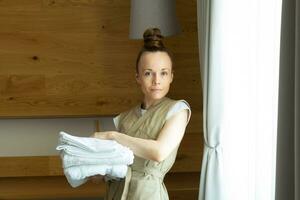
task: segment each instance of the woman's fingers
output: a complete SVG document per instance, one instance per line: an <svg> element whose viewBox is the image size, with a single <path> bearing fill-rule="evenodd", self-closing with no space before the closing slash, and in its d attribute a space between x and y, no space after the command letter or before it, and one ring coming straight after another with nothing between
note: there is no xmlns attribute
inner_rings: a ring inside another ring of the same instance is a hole
<svg viewBox="0 0 300 200"><path fill-rule="evenodd" d="M93 134L95 138L102 139L107 139L107 135L106 137L107 133L108 132L96 132Z"/></svg>
<svg viewBox="0 0 300 200"><path fill-rule="evenodd" d="M96 132L91 136L99 139L105 139L109 140L114 139L113 136L113 134L117 133L114 131L106 131L104 132Z"/></svg>

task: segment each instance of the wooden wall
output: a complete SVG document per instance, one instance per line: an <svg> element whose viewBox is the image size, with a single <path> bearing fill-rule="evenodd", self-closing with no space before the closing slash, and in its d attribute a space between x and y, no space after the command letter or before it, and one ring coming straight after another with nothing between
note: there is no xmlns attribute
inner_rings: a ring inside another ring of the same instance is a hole
<svg viewBox="0 0 300 200"><path fill-rule="evenodd" d="M135 83L135 59L142 42L128 39L130 0L0 0L0 118L25 118L102 116L118 114L139 102L141 98L141 94ZM196 0L177 0L177 15L183 29L182 34L165 39L166 46L174 53L175 78L172 84L169 97L177 99L186 99L192 107L192 117L185 136L181 145L176 163L171 171L173 175L168 177L169 184L175 186L174 193L169 194L176 199L180 199L180 193L193 200L197 195L198 181L192 181L188 187L182 183L192 178L199 180L203 144L202 139L202 100L200 75L198 55ZM26 197L26 191L29 198L43 199L47 197L47 191L44 198L41 193L43 187L47 187L47 180L60 182L62 193L55 193L55 186L52 192L58 195L54 198L70 196L79 193L85 196L92 196L98 194L95 187L89 187L81 193L77 190L71 190L66 183L61 183L63 179L60 162L58 157L45 156L41 157L0 158L0 199L21 199ZM9 192L10 187L19 188L21 192L15 194ZM33 189L22 189L22 183L27 182ZM45 186L41 184L36 180L44 180ZM34 189L38 184L41 190ZM90 193L86 190L96 191Z"/></svg>

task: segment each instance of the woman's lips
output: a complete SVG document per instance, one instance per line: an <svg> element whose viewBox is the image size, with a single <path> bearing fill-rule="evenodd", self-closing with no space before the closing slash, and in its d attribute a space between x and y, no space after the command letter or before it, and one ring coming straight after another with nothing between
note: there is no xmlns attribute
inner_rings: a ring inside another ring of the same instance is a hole
<svg viewBox="0 0 300 200"><path fill-rule="evenodd" d="M157 92L162 91L162 89L151 89L152 92Z"/></svg>

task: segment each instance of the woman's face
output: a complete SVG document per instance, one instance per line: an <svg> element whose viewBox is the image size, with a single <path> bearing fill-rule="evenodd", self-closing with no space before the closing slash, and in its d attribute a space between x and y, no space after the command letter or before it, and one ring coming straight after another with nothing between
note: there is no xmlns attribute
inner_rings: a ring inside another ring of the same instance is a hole
<svg viewBox="0 0 300 200"><path fill-rule="evenodd" d="M138 66L139 71L137 75L136 73L136 78L137 82L140 86L143 93L148 100L156 100L160 99L166 95L169 91L170 85L173 79L172 64L171 60L167 53L163 52L144 52L141 57Z"/></svg>

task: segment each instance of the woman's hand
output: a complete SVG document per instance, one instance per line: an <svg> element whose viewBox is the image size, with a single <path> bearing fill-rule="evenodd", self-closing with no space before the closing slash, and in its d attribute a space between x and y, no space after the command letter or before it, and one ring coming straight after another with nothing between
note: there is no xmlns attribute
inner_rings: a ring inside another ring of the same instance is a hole
<svg viewBox="0 0 300 200"><path fill-rule="evenodd" d="M88 180L92 181L94 183L98 184L104 181L104 176L100 175L93 175L95 176L88 177Z"/></svg>
<svg viewBox="0 0 300 200"><path fill-rule="evenodd" d="M91 137L97 138L100 139L112 140L114 139L116 134L118 134L118 132L114 131L106 131L104 132L95 132Z"/></svg>

